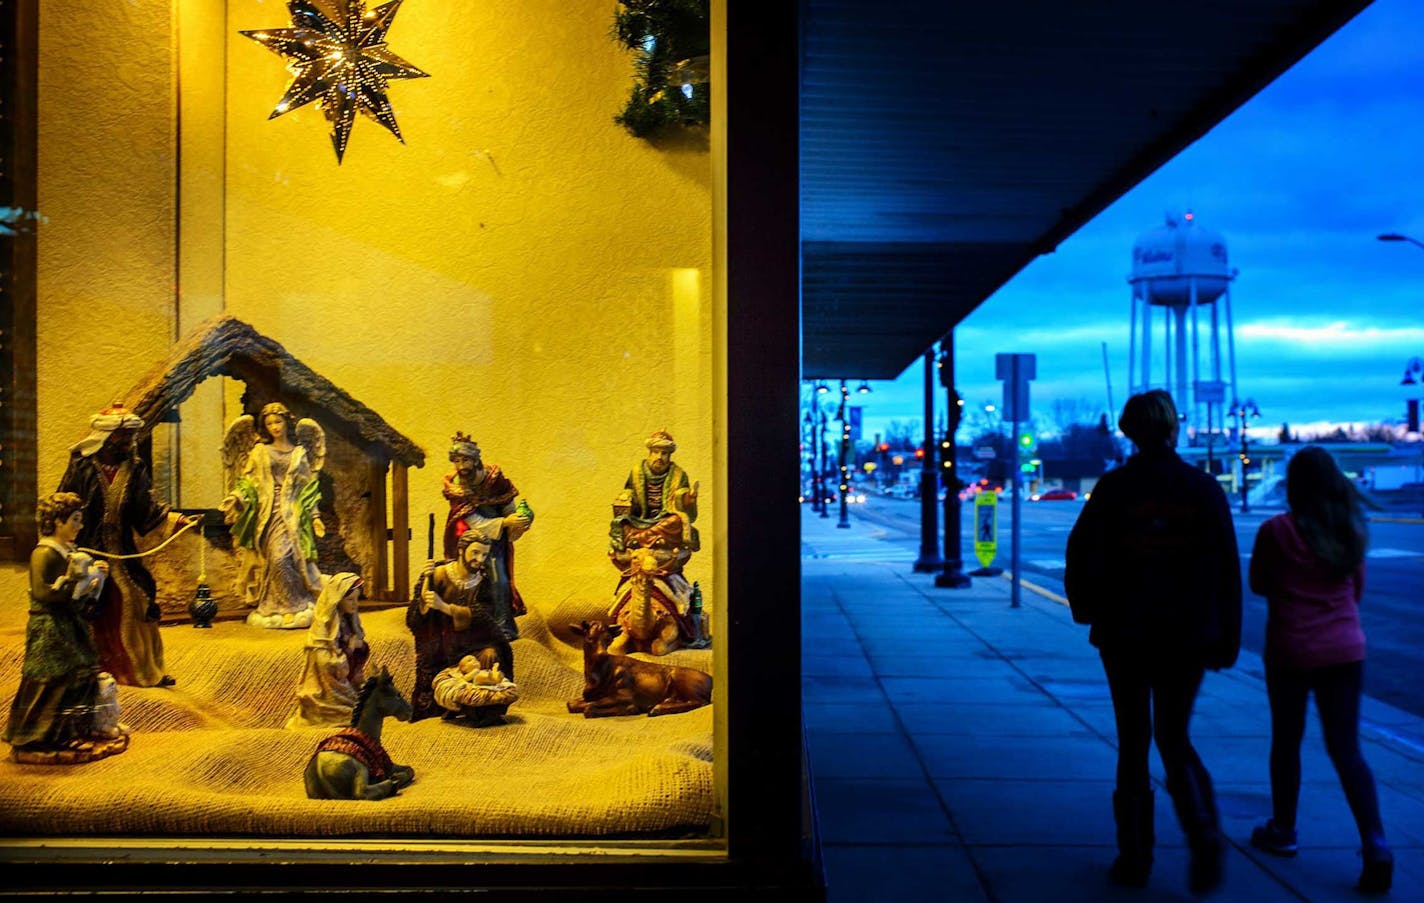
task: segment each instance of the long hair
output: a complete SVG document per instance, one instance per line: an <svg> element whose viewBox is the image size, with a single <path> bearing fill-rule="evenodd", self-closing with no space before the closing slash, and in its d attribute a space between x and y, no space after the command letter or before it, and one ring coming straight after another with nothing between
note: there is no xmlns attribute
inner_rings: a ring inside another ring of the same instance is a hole
<svg viewBox="0 0 1424 903"><path fill-rule="evenodd" d="M286 406L280 402L272 402L267 404L261 409L255 424L260 441L267 443L272 443L274 438L269 431L265 421L270 414L280 414L286 421L288 441L296 441L294 432L296 420L294 416Z"/></svg>
<svg viewBox="0 0 1424 903"><path fill-rule="evenodd" d="M1287 468L1287 500L1300 533L1310 548L1327 568L1339 576L1351 573L1363 560L1368 541L1368 532L1358 492L1327 451L1318 446L1305 446L1292 457Z"/></svg>

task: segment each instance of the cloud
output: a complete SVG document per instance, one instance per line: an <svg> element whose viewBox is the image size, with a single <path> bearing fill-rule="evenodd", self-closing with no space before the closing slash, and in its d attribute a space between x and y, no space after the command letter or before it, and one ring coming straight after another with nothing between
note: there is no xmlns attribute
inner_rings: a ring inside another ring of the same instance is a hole
<svg viewBox="0 0 1424 903"><path fill-rule="evenodd" d="M1337 357L1341 352L1356 355L1386 352L1408 355L1410 349L1424 347L1424 326L1405 326L1383 327L1340 320L1323 324L1307 325L1287 318L1243 323L1236 328L1238 347L1248 348L1257 343L1264 347L1273 346L1297 355Z"/></svg>
<svg viewBox="0 0 1424 903"><path fill-rule="evenodd" d="M1162 223L1165 211L1195 210L1200 224L1223 235L1237 276L1231 287L1239 387L1272 422L1369 422L1403 417L1402 367L1411 357L1424 357L1424 248L1376 240L1378 233L1398 232L1424 240L1424 53L1424 23L1419 0L1378 0L1293 68L1068 239L1013 278L955 329L959 391L970 405L1001 401L1001 385L993 377L996 351L1035 352L1039 376L1032 388L1033 408L1044 411L1054 398L1088 399L1106 409L1109 378L1115 406L1125 402L1130 314L1129 274L1133 241ZM874 384L875 394L863 398L868 436L889 421L922 418L922 369L916 361L899 380ZM935 383L935 409L944 410L944 390ZM1102 343L1108 344L1109 374L1103 374Z"/></svg>

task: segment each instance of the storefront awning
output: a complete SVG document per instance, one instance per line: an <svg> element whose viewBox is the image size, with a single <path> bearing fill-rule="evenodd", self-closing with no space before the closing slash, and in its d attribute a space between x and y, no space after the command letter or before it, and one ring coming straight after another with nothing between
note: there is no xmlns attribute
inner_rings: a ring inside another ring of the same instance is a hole
<svg viewBox="0 0 1424 903"><path fill-rule="evenodd" d="M800 171L804 374L812 378L892 378L1039 254L1044 254L1264 87L1367 5L1366 0L1264 0L1236 2L970 4L915 0L890 4L871 0L809 0L803 7L800 132Z"/></svg>

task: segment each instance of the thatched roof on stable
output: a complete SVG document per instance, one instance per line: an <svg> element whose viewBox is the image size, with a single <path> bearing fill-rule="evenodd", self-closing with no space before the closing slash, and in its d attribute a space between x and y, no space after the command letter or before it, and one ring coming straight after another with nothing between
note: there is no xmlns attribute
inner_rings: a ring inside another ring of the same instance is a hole
<svg viewBox="0 0 1424 903"><path fill-rule="evenodd" d="M425 451L389 425L384 418L291 355L281 344L257 332L252 326L227 314L207 320L174 347L168 359L154 368L123 397L127 406L145 420L144 434L192 395L198 384L211 377L225 375L270 392L274 398L300 399L303 407L321 408L351 439L359 439L362 446L379 448L386 458L411 467L424 466Z"/></svg>

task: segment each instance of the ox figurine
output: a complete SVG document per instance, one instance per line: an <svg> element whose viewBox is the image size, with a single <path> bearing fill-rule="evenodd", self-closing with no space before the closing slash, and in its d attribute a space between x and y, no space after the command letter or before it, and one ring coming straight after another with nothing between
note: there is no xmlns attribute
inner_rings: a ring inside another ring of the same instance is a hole
<svg viewBox="0 0 1424 903"><path fill-rule="evenodd" d="M647 713L650 717L684 712L710 704L712 692L712 677L701 670L653 663L608 653L608 646L621 631L620 627L595 620L569 626L573 632L582 637L585 669L585 686L581 697L568 702L568 710L590 718Z"/></svg>

